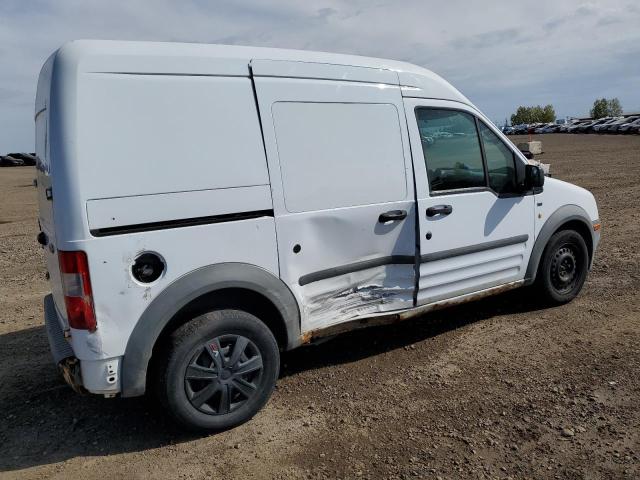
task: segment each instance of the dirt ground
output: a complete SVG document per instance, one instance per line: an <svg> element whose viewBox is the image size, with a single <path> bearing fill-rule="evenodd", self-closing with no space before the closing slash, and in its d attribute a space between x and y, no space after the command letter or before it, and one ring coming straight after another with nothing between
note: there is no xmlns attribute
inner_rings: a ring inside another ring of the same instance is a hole
<svg viewBox="0 0 640 480"><path fill-rule="evenodd" d="M551 164L553 175L590 189L598 200L604 233L594 268L581 295L568 306L541 310L528 291L517 291L436 313L403 324L353 332L318 346L300 349L284 355L282 374L270 403L250 422L233 430L205 437L180 433L148 399L108 399L74 394L60 379L50 357L42 319L42 298L48 291L41 252L36 243L37 227L33 168L0 168L0 478L185 478L189 479L310 478L408 479L413 478L532 478L591 479L640 478L640 149L640 136L556 135L539 136L546 152L540 159Z"/></svg>

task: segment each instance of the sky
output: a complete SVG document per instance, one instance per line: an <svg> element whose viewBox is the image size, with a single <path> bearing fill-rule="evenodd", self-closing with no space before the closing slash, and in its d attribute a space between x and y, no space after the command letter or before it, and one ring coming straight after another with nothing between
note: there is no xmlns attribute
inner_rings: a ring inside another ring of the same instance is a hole
<svg viewBox="0 0 640 480"><path fill-rule="evenodd" d="M626 111L640 111L640 3L636 0L581 1L577 0L494 1L420 0L395 1L361 0L246 0L224 1L186 0L0 0L0 153L34 150L34 102L38 73L46 58L66 41L82 38L216 43L303 49L355 54L409 61L434 71L452 83L493 120L502 123L520 105L553 104L559 117L587 115L595 98L618 97Z"/></svg>

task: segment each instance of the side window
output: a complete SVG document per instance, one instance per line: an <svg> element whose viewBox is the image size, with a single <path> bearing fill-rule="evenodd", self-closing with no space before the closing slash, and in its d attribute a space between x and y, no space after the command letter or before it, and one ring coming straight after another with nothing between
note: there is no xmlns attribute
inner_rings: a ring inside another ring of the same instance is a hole
<svg viewBox="0 0 640 480"><path fill-rule="evenodd" d="M474 117L464 112L452 110L427 108L418 108L415 112L422 143L424 157L427 169L431 192L478 187L486 186L481 149Z"/></svg>
<svg viewBox="0 0 640 480"><path fill-rule="evenodd" d="M500 138L483 123L479 120L479 127L484 149L487 166L489 185L497 194L508 193L512 193L517 191L515 168L515 161L513 152L502 142Z"/></svg>

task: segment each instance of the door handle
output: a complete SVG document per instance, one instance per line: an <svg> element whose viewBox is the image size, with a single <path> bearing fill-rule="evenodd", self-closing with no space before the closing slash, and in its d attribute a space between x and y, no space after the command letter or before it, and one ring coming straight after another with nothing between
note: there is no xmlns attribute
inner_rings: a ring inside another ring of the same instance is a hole
<svg viewBox="0 0 640 480"><path fill-rule="evenodd" d="M450 205L440 205L436 206L427 208L426 213L427 217L432 217L436 215L441 215L445 216L451 214L453 210L452 206Z"/></svg>
<svg viewBox="0 0 640 480"><path fill-rule="evenodd" d="M379 219L378 218L379 223L384 223L392 221L404 220L407 216L407 211L403 210L393 210L380 214Z"/></svg>

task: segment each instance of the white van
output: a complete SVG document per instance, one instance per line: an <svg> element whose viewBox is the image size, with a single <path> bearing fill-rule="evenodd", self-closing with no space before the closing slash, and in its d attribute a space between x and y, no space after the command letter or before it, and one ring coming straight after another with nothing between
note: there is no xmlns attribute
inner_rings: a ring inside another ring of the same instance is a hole
<svg viewBox="0 0 640 480"><path fill-rule="evenodd" d="M352 328L404 319L445 306L536 283L539 300L560 304L574 298L582 287L598 243L600 224L594 196L584 189L544 176L467 98L436 74L411 64L371 58L298 51L215 45L94 41L67 43L46 61L39 78L35 109L40 233L53 293L44 299L45 319L54 359L73 388L107 396L137 396L154 389L161 402L180 424L195 429L223 429L250 419L268 400L279 373L279 353Z"/></svg>

